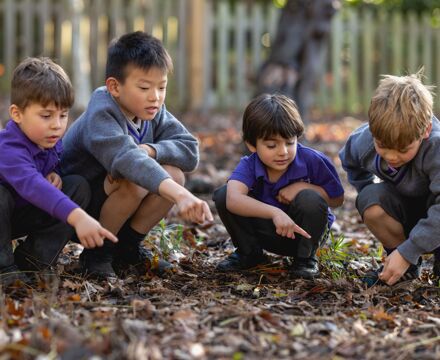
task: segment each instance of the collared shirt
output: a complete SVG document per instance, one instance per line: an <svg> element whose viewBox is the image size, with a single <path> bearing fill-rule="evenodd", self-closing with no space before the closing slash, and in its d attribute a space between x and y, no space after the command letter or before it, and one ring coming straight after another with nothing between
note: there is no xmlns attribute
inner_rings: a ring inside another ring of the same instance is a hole
<svg viewBox="0 0 440 360"><path fill-rule="evenodd" d="M134 138L135 142L140 144L141 142L148 130L149 125L149 121L143 121L135 117L131 119L127 117L127 126L129 134Z"/></svg>
<svg viewBox="0 0 440 360"><path fill-rule="evenodd" d="M251 194L258 200L286 211L288 207L287 205L279 202L276 198L281 189L295 182L305 182L322 187L327 193L330 198L335 198L343 195L344 191L341 183L335 168L328 158L320 152L302 145L298 143L296 157L284 173L276 183L270 182L267 173L265 165L263 164L256 153L242 158L237 166L230 176L229 180L236 180L242 182L248 187ZM329 210L329 226L333 223L335 217Z"/></svg>
<svg viewBox="0 0 440 360"><path fill-rule="evenodd" d="M31 204L45 211L51 215L65 222L68 216L73 210L79 206L75 203L61 191L51 184L45 177L50 173L56 170L59 163L62 150L62 144L60 139L53 148L47 149L41 149L24 134L15 122L9 121L4 130L0 131L0 183L7 186L12 191L15 198L17 207Z"/></svg>

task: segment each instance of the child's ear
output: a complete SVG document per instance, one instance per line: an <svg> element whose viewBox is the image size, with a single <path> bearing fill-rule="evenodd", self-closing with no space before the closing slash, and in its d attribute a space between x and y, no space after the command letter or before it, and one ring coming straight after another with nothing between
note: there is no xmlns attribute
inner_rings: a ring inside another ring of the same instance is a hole
<svg viewBox="0 0 440 360"><path fill-rule="evenodd" d="M245 141L245 143L247 147L250 152L255 153L257 152L256 147L248 142Z"/></svg>
<svg viewBox="0 0 440 360"><path fill-rule="evenodd" d="M9 107L9 114L12 120L18 124L21 123L22 117L22 113L20 109L17 105L13 104Z"/></svg>
<svg viewBox="0 0 440 360"><path fill-rule="evenodd" d="M106 85L107 89L113 97L119 97L119 84L118 80L113 77L110 77L106 79Z"/></svg>
<svg viewBox="0 0 440 360"><path fill-rule="evenodd" d="M432 130L432 123L430 123L427 128L423 137L423 139L427 139L429 136Z"/></svg>

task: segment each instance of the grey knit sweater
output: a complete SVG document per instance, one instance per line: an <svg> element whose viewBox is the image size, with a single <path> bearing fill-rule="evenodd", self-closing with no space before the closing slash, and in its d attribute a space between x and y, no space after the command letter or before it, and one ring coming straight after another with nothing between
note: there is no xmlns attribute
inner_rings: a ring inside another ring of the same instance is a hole
<svg viewBox="0 0 440 360"><path fill-rule="evenodd" d="M395 186L396 190L405 196L410 197L428 196L431 192L435 197L435 202L429 209L427 218L420 219L409 235L408 239L398 247L400 254L411 263L416 264L419 257L424 253L430 252L440 246L440 121L433 116L432 123L432 130L428 139L424 139L415 158L400 168L399 173L393 177L389 177L381 171L378 165L378 155L375 150L372 136L368 124L362 126L352 133L339 154L343 167L347 173L349 182L360 192L366 185L373 183L375 176Z"/></svg>
<svg viewBox="0 0 440 360"><path fill-rule="evenodd" d="M62 174L80 174L90 181L104 178L107 173L116 178L125 178L157 194L160 182L170 177L160 164L168 164L179 168L185 172L194 170L198 163L198 142L176 118L166 110L164 104L154 119L143 124L143 131L137 136L133 136L127 126L127 120L120 108L104 86L94 91L87 109L70 127L63 138L64 150L61 162ZM156 159L150 158L144 149L139 148L138 144L147 144L156 150Z"/></svg>

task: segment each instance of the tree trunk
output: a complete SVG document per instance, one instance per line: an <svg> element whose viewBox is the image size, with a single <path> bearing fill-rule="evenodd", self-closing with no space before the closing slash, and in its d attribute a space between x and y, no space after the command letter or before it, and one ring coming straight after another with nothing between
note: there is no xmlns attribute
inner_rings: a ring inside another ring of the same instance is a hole
<svg viewBox="0 0 440 360"><path fill-rule="evenodd" d="M297 104L304 121L307 122L308 111L313 99L313 89L320 74L323 66L323 59L325 55L330 31L331 19L339 6L339 0L289 0L282 12L277 32L269 58L263 65L258 78L258 93L271 93L276 92L285 94L295 100Z"/></svg>

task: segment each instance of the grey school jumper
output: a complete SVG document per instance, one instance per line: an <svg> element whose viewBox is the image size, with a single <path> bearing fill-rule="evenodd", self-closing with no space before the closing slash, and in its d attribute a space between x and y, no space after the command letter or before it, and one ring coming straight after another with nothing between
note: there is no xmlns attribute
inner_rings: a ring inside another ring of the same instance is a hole
<svg viewBox="0 0 440 360"><path fill-rule="evenodd" d="M378 165L378 155L375 150L372 135L367 124L354 131L339 154L343 167L347 173L349 182L360 192L366 185L373 183L374 176L395 186L396 190L406 197L415 197L428 196L431 192L435 198L434 204L429 208L427 218L420 219L410 233L408 239L397 248L402 256L411 263L416 264L419 257L424 253L431 252L440 246L440 124L439 120L433 116L432 123L432 131L428 139L423 140L418 152L413 160L401 167L398 174L392 177L385 175Z"/></svg>
<svg viewBox="0 0 440 360"><path fill-rule="evenodd" d="M90 181L102 179L108 174L115 178L125 178L157 194L161 182L170 176L159 164L165 164L175 166L186 172L194 170L198 163L198 142L176 118L166 110L164 104L154 119L150 121L146 121L138 136L131 135L128 129L126 118L115 101L104 86L94 91L87 109L71 126L63 139L64 151L61 161L62 173L67 174L80 174ZM144 149L138 148L138 144L147 144L155 149L157 154L156 159L150 158Z"/></svg>

